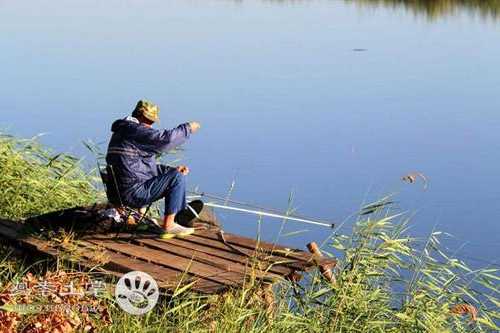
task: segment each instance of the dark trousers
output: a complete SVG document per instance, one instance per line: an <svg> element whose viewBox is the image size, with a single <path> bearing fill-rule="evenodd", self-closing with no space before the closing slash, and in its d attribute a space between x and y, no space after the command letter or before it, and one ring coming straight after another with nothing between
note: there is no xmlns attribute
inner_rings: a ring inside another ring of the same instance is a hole
<svg viewBox="0 0 500 333"><path fill-rule="evenodd" d="M186 183L185 176L180 173L176 168L169 168L159 175L148 180L135 189L129 196L129 201L125 204L135 207L143 207L147 206L153 202L164 198L165 202L165 215L175 214L185 209L186 207Z"/></svg>

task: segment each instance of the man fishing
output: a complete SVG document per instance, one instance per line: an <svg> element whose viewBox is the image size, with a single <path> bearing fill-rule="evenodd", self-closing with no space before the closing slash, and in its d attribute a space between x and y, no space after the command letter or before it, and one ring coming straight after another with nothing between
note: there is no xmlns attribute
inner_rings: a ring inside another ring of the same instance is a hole
<svg viewBox="0 0 500 333"><path fill-rule="evenodd" d="M199 130L200 126L199 122L192 122L184 123L172 129L155 129L151 126L159 120L159 107L150 102L140 99L130 116L115 121L111 126L112 135L108 147L106 158L107 164L112 166L117 189L123 204L130 207L139 208L147 206L153 202L164 198L165 204L163 223L164 233L161 238L171 238L177 236L186 236L193 233L195 229L182 226L175 222L176 214L186 209L186 177L190 171L188 167L184 165L173 167L157 164L155 158L159 154L167 152L181 145L188 140L191 134Z"/></svg>

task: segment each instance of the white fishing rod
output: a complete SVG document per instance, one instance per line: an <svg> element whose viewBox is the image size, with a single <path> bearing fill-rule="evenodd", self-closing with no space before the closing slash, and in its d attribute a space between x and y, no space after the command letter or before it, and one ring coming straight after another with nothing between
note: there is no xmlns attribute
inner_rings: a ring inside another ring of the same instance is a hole
<svg viewBox="0 0 500 333"><path fill-rule="evenodd" d="M299 222L309 224L327 227L330 228L334 228L334 224L326 222L300 216L296 216L278 212L274 210L265 209L261 208L253 209L242 208L233 206L219 204L212 202L204 202L204 205L210 207L223 209L240 212L254 214L260 216L264 216ZM220 200L229 201L227 200L216 196L210 195L203 193L195 193L197 194L188 196L189 199L200 198L204 196L214 198ZM252 206L239 202L235 202L236 204L241 205Z"/></svg>

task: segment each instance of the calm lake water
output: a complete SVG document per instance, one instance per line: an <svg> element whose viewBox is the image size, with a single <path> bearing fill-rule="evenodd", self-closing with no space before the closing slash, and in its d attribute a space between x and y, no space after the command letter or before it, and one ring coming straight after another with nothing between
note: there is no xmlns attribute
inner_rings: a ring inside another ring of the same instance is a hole
<svg viewBox="0 0 500 333"><path fill-rule="evenodd" d="M424 237L436 228L457 236L449 245L451 251L466 243L458 254L474 265L496 260L500 252L500 208L499 169L500 155L500 21L471 9L456 8L442 15L398 6L365 6L366 1L175 1L73 1L1 2L0 7L0 129L24 137L47 133L41 140L56 150L86 156L87 165L95 165L80 141L107 142L111 121L129 114L138 99L148 98L161 106L161 126L170 127L184 121L199 120L204 128L192 138L181 157L191 168L189 187L224 195L235 179L233 198L263 206L285 209L290 191L295 192L294 205L300 214L341 222L363 205L393 192L401 210L413 215L411 233ZM307 229L307 233L281 238L282 243L301 248L310 240L323 241L332 230L288 222L283 233ZM257 232L257 217L219 211L225 230L252 236ZM262 227L264 239L274 240L281 221L265 218ZM416 170L428 177L428 186L402 183L401 177ZM349 232L353 223L350 219L339 232Z"/></svg>

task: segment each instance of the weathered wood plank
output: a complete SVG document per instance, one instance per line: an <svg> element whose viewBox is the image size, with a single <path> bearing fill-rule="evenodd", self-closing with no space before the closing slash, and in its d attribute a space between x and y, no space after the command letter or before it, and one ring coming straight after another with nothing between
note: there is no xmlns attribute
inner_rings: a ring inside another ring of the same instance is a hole
<svg viewBox="0 0 500 333"><path fill-rule="evenodd" d="M225 244L220 239L216 240L191 235L181 239L183 242L194 244L195 246L202 245L212 249L220 253L220 256L233 255L238 255L245 259L250 258L256 258L264 265L263 270L271 268L277 273L284 275L292 274L295 270L304 270L312 264L301 260L292 258L288 258L276 255L275 257L268 254L262 254L259 250L251 249L234 244L231 244L231 247ZM117 236L115 234L101 235L95 236L103 239L114 240L118 239L126 241L131 241L137 239L153 239L158 240L158 236L153 234L147 234L135 235L126 233L122 233ZM239 250L236 253L234 249ZM172 241L171 239L166 242Z"/></svg>
<svg viewBox="0 0 500 333"><path fill-rule="evenodd" d="M129 243L118 241L94 240L86 239L91 243L104 246L107 250L115 251L148 261L152 263L168 267L183 272L188 272L199 277L210 280L230 286L240 286L245 282L246 278L244 275L229 271L182 257L144 247L129 244Z"/></svg>
<svg viewBox="0 0 500 333"><path fill-rule="evenodd" d="M20 233L22 226L17 223L3 220L0 220L0 234L5 238L13 242L21 244L28 250L33 250L43 252L50 255L55 256L59 253L57 250L49 246L47 242L44 241L31 236Z"/></svg>
<svg viewBox="0 0 500 333"><path fill-rule="evenodd" d="M274 255L290 259L291 258L304 262L308 266L314 266L317 264L334 264L336 260L325 258L321 258L319 261L315 262L312 255L306 252L300 250L288 248L280 245L263 242L262 241L258 243L255 240L241 236L228 233L224 233L226 241L231 244L254 250L257 246L260 249L268 251ZM196 231L195 236L213 240L220 240L220 236L216 233L204 231Z"/></svg>
<svg viewBox="0 0 500 333"><path fill-rule="evenodd" d="M197 231L196 233L185 238L176 238L168 240L160 240L156 234L147 233L133 234L128 233L112 234L95 234L82 237L76 241L82 268L91 269L95 264L96 246L101 246L107 258L100 266L112 275L118 277L131 270L145 271L156 279L160 288L172 290L181 283L195 282L191 290L204 293L215 293L232 288L241 287L253 278L266 282L274 282L285 276L290 276L299 271L309 270L317 265L335 265L335 260L326 258L322 259L305 252L232 234L224 233L224 240L218 232L210 231ZM23 225L15 222L0 219L0 236L19 244L24 248L31 249L56 258L63 253L46 241L23 233Z"/></svg>
<svg viewBox="0 0 500 333"><path fill-rule="evenodd" d="M256 269L255 256L255 252L244 248L239 249L248 255L238 253L220 241L215 241L198 238L194 238L190 236L185 238L164 240L158 240L156 235L154 238L147 237L135 236L128 234L120 234L119 239L125 240L158 248L175 253L179 253L173 250L179 247L189 250L188 254L189 258L193 256L193 250L196 257L206 258L216 264L223 259L221 264L231 266L237 263L244 266L253 265ZM266 272L282 276L286 276L292 273L296 270L302 268L301 264L294 267L288 267L274 263L272 258L268 261L261 260L257 262L260 266L260 270ZM86 238L107 239L114 239L114 236L100 235ZM206 257L207 254L211 257Z"/></svg>
<svg viewBox="0 0 500 333"><path fill-rule="evenodd" d="M220 292L227 288L227 285L209 280L203 280L188 274L162 266L150 264L144 261L125 255L111 251L106 251L105 255L109 260L103 262L101 267L105 270L104 273L117 278L130 271L137 270L145 272L151 275L158 283L160 288L165 290L175 288L181 281L183 274L187 284L196 281L192 286L192 290L203 293L215 293ZM46 241L27 235L21 233L23 227L22 224L10 221L0 220L0 235L8 239L13 242L20 244L24 248L32 250L56 258L62 254L59 250L48 245ZM79 257L78 264L88 270L92 270L95 266L95 244L83 241L78 241L78 253Z"/></svg>
<svg viewBox="0 0 500 333"><path fill-rule="evenodd" d="M193 242L188 238L182 239L174 239L176 238L166 241L167 244L172 244L205 253L209 254L213 256L222 258L246 265L250 262L254 261L253 256L249 255L244 255L236 253L231 249L226 246L223 250L211 247L204 244L200 244ZM261 265L260 269L262 270L281 275L287 275L292 273L295 270L284 266L272 265L266 262ZM152 241L156 243L161 243L161 241L157 240Z"/></svg>
<svg viewBox="0 0 500 333"><path fill-rule="evenodd" d="M216 233L212 239L192 235L185 238L185 240L195 244L203 244L219 250L222 250L226 252L235 253L235 249L240 253L250 257L256 258L262 262L266 262L268 267L281 270L284 269L288 272L280 272L283 274L289 274L296 270L303 270L305 265L304 261L293 258L287 258L276 255L270 255L270 253L262 253L259 247L255 246L252 248L240 246L239 244L231 243L231 246L226 245L221 239L217 239Z"/></svg>
<svg viewBox="0 0 500 333"><path fill-rule="evenodd" d="M191 289L194 291L205 293L210 293L223 290L227 286L216 282L203 280L186 273L171 269L167 267L156 265L116 252L106 250L105 252L107 257L109 257L109 261L103 265L104 268L125 274L131 271L141 271L150 274L157 282L161 289L169 290L173 290L179 285L195 282ZM93 244L87 242L79 241L80 246L89 248L91 252L93 248Z"/></svg>
<svg viewBox="0 0 500 333"><path fill-rule="evenodd" d="M5 221L0 221L0 235L3 239L7 239L12 244L16 247L18 247L26 251L30 254L34 253L48 257L56 258L60 256L61 252L56 248L49 246L48 242L23 234L15 230L21 230L23 226L17 223L3 220ZM90 255L85 255L76 263L87 270L91 270L95 267L95 263L90 260L93 257ZM113 271L107 271L104 266L101 270L104 274L116 277L122 276Z"/></svg>
<svg viewBox="0 0 500 333"><path fill-rule="evenodd" d="M274 279L278 280L281 276L270 272L263 271L251 263L248 257L247 262L233 261L227 259L219 256L215 256L198 250L176 245L175 242L165 241L134 239L132 242L165 252L167 252L197 261L203 263L231 271L237 272L242 274L249 275L255 274L256 277L262 279Z"/></svg>

